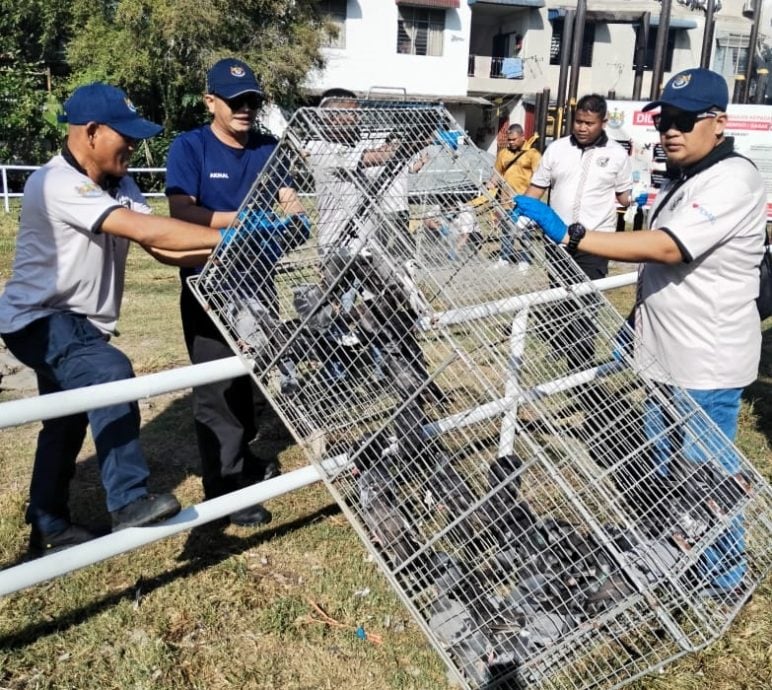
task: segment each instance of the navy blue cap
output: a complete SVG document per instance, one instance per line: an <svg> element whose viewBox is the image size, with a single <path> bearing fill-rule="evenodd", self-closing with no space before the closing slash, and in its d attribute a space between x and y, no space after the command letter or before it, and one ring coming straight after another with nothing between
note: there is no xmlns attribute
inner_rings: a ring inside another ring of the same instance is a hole
<svg viewBox="0 0 772 690"><path fill-rule="evenodd" d="M725 112L729 101L728 87L724 77L717 73L704 68L694 68L680 71L670 79L665 86L658 100L648 103L642 110L647 111L662 106L668 106L691 112L703 112L715 107Z"/></svg>
<svg viewBox="0 0 772 690"><path fill-rule="evenodd" d="M234 58L225 58L214 64L207 73L206 82L206 92L226 99L230 99L245 93L253 92L263 97L263 91L254 73L246 63Z"/></svg>
<svg viewBox="0 0 772 690"><path fill-rule="evenodd" d="M99 82L95 82L76 89L64 105L64 114L58 117L59 121L75 125L84 125L90 122L94 122L107 125L124 136L134 139L147 139L160 133L164 128L141 117L133 104L124 91L114 86Z"/></svg>

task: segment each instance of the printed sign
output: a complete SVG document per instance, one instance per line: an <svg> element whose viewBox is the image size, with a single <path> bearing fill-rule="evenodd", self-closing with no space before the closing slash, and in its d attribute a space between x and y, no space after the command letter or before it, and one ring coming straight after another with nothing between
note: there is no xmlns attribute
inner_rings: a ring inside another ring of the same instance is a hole
<svg viewBox="0 0 772 690"><path fill-rule="evenodd" d="M651 112L641 111L647 101L608 101L607 134L631 151L634 181L633 196L644 191L654 194L665 181L665 154L659 143L659 133L654 129ZM736 151L751 159L755 163L765 180L768 200L767 206L768 218L772 221L772 107L763 105L730 104L728 108L729 119L725 134L734 137Z"/></svg>

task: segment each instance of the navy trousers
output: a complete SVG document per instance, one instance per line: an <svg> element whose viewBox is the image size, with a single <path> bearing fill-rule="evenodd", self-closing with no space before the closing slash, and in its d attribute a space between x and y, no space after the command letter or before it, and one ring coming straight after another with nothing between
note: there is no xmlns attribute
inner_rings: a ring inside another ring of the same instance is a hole
<svg viewBox="0 0 772 690"><path fill-rule="evenodd" d="M115 511L145 495L148 470L139 442L140 418L136 402L118 404L43 422L35 455L26 520L45 533L56 532L69 526L69 483L74 474L76 459L85 437L86 429L90 423L96 448L102 482L106 492L108 511ZM16 358L36 372L39 392L46 394L134 377L130 361L122 352L108 343L108 338L83 316L68 312L62 312L36 320L21 330L1 336Z"/></svg>

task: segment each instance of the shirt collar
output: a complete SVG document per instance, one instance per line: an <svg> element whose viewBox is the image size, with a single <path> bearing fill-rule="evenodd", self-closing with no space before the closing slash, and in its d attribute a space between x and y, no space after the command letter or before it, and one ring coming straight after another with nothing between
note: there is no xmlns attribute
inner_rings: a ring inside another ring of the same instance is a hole
<svg viewBox="0 0 772 690"><path fill-rule="evenodd" d="M61 154L66 163L82 174L88 176L87 172L80 164L70 150L67 142L65 139L61 152ZM117 192L121 177L106 176L104 185L99 185L115 199Z"/></svg>
<svg viewBox="0 0 772 690"><path fill-rule="evenodd" d="M608 136L604 129L602 131L598 138L593 142L587 145L583 145L578 142L573 134L570 135L571 144L582 150L598 147L603 147L607 145L608 141Z"/></svg>

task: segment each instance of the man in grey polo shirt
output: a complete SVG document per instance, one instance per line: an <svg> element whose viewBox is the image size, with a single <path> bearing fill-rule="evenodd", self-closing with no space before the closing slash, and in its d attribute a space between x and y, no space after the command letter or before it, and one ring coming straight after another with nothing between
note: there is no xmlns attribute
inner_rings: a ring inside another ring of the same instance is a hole
<svg viewBox="0 0 772 690"><path fill-rule="evenodd" d="M676 174L654 202L650 216L652 231L636 233L610 233L594 231L577 222L568 226L551 208L532 198L516 197L518 211L537 222L552 241L567 248L569 255L581 251L608 259L641 263L635 314L636 364L644 375L670 386L672 404L683 413L690 405L679 389L685 389L730 440L735 439L742 389L756 379L760 357L761 339L756 301L759 291L759 265L763 255L766 218L766 196L763 178L751 162L733 152L733 139L725 136L728 87L722 75L699 67L680 72L668 81L659 100L649 103L643 110L661 109L652 117L670 165ZM673 448L663 429L669 424L667 414L656 401L650 401L643 421L648 438L657 440L652 457L658 475L667 477L675 454L698 466L705 461L704 452L690 438L721 450L718 457L728 475L736 475L740 468L739 457L708 429L695 427L699 420L688 420L682 447ZM700 566L709 593L723 600L740 591L746 568L742 518L737 517L702 555Z"/></svg>
<svg viewBox="0 0 772 690"><path fill-rule="evenodd" d="M37 373L39 393L46 394L129 378L134 375L128 358L110 343L119 315L129 243L134 241L160 260L170 263L203 260L219 242L219 231L150 214L141 192L127 173L130 158L139 140L157 135L163 128L140 117L127 95L118 88L98 82L78 88L64 105L68 134L62 152L30 176L25 186L13 273L0 300L0 333L11 353ZM69 485L88 424L92 432L113 530L145 525L175 514L181 508L174 495L148 493L148 468L139 443L139 413L137 403L122 403L43 422L35 455L26 520L31 524L30 551L34 556L50 553L94 538L89 530L70 521Z"/></svg>

